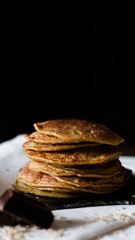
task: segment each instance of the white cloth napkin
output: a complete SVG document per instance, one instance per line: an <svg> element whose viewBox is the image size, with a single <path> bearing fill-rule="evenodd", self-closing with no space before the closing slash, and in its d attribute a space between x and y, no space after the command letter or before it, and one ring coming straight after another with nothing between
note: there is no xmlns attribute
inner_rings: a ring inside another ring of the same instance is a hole
<svg viewBox="0 0 135 240"><path fill-rule="evenodd" d="M98 239L107 240L124 239L133 240L135 235L135 205L121 205L117 206L90 207L80 208L63 210L59 210L53 211L55 218L53 223L51 229L47 230L42 230L35 227L23 227L19 226L15 227L7 227L9 226L0 227L0 240L17 239L24 239L28 240L33 239L44 240L42 239L53 240L55 239L60 240L91 240ZM22 148L22 144L25 140L23 135L18 135L18 136L10 140L0 144L0 195L8 188L10 188L15 181L19 170L29 161L24 152ZM132 170L135 175L135 157L123 157L123 155L120 159L123 165L128 168L132 169Z"/></svg>

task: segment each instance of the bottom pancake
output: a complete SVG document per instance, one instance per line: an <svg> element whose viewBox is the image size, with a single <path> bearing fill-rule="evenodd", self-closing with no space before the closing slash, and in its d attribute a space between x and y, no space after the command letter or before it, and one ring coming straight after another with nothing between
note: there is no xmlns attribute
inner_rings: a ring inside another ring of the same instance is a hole
<svg viewBox="0 0 135 240"><path fill-rule="evenodd" d="M77 192L60 192L54 191L54 189L49 190L51 191L46 190L42 190L35 188L33 188L17 180L15 184L15 188L20 191L26 193L30 193L40 196L50 197L57 198L73 198L77 197L82 196L82 194Z"/></svg>
<svg viewBox="0 0 135 240"><path fill-rule="evenodd" d="M18 190L25 193L31 193L40 196L52 197L57 198L70 198L79 197L83 196L87 194L87 195L91 193L96 194L105 194L114 192L120 189L123 185L110 187L103 187L99 188L93 187L85 189L81 189L75 188L77 189L73 191L71 188L71 190L67 189L57 188L51 187L53 188L37 188L29 186L26 184L18 180L16 180L15 187Z"/></svg>

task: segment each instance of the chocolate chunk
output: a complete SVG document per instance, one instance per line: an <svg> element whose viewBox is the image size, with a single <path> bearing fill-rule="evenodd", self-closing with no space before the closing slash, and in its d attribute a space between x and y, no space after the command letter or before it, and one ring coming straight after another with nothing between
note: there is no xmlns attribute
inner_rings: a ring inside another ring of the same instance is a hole
<svg viewBox="0 0 135 240"><path fill-rule="evenodd" d="M10 226L14 226L19 224L20 225L29 225L33 224L29 221L26 220L28 219L24 219L20 217L19 217L14 214L4 211L1 211L0 209L0 226L6 225Z"/></svg>
<svg viewBox="0 0 135 240"><path fill-rule="evenodd" d="M32 199L22 194L12 190L13 189L8 189L0 198L0 225L18 225L16 224L27 225L36 224L36 225L41 227L42 228L49 228L53 220L53 216L47 205L38 201L34 199Z"/></svg>

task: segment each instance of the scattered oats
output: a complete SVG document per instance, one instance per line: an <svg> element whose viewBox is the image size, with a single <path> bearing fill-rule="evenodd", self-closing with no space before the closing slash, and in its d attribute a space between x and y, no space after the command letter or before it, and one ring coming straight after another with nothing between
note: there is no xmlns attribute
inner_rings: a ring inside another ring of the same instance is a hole
<svg viewBox="0 0 135 240"><path fill-rule="evenodd" d="M94 218L96 219L89 220L88 223L92 223L96 222L100 220L100 218Z"/></svg>
<svg viewBox="0 0 135 240"><path fill-rule="evenodd" d="M116 214L116 216L115 214L116 218L125 222L131 222L132 220L132 218L125 214Z"/></svg>
<svg viewBox="0 0 135 240"><path fill-rule="evenodd" d="M28 226L23 226L25 227L18 225L14 227L10 226L5 226L1 228L0 229L1 237L0 235L0 240L12 240L10 239L17 240L24 240L26 236L27 236L30 229L30 227ZM30 232L29 235L30 237Z"/></svg>
<svg viewBox="0 0 135 240"><path fill-rule="evenodd" d="M119 206L121 207L117 207L114 209L118 210L127 209L124 207Z"/></svg>
<svg viewBox="0 0 135 240"><path fill-rule="evenodd" d="M111 215L107 215L102 217L101 216L100 221L105 222L115 221L115 218Z"/></svg>
<svg viewBox="0 0 135 240"><path fill-rule="evenodd" d="M68 218L64 216L58 216L57 220L58 219L63 219L63 220Z"/></svg>
<svg viewBox="0 0 135 240"><path fill-rule="evenodd" d="M55 237L63 236L67 233L63 230L65 229L55 230L52 228L50 228L46 230L45 231L51 234Z"/></svg>
<svg viewBox="0 0 135 240"><path fill-rule="evenodd" d="M106 223L111 221L115 221L116 219L110 214L111 215L107 215L102 217L98 217L94 219L90 220L88 220L88 223L93 223L99 221L106 222Z"/></svg>

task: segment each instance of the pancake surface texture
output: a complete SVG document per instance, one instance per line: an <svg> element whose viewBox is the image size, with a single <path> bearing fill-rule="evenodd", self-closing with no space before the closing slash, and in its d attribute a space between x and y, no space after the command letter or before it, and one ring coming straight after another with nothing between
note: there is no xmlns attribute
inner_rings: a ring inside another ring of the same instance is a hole
<svg viewBox="0 0 135 240"><path fill-rule="evenodd" d="M27 157L33 160L38 161L44 162L50 164L65 165L69 166L78 165L95 164L102 163L110 161L114 159L118 159L118 158L120 155L120 153L117 147L107 146L102 146L104 145L100 146L92 147L88 148L84 148L76 149L68 151L50 152L42 151L44 152L27 150L26 151L25 153Z"/></svg>
<svg viewBox="0 0 135 240"><path fill-rule="evenodd" d="M29 141L28 141L23 144L23 148L27 150L44 151L59 151L78 148L91 147L99 145L98 143L89 142L85 142L78 144L80 143L75 144L77 143L69 144L43 144L35 142Z"/></svg>
<svg viewBox="0 0 135 240"><path fill-rule="evenodd" d="M69 142L69 143L76 142L80 142L87 141L94 142L111 145L117 145L121 143L124 139L120 137L115 133L107 127L102 124L98 123L95 123L84 120L67 118L68 119L59 119L47 121L40 123L35 123L34 126L36 130L43 134L56 137L62 139L64 143Z"/></svg>
<svg viewBox="0 0 135 240"><path fill-rule="evenodd" d="M65 166L66 167L56 165L52 165L41 162L34 161L30 161L28 166L30 170L37 172L45 173L54 176L69 176L88 177L107 178L113 176L117 174L121 171L121 164L119 160L114 160L105 164L87 165L80 166L82 165L74 166L69 166L71 167Z"/></svg>

